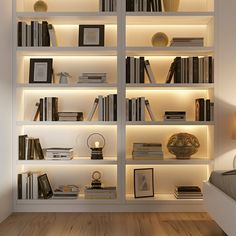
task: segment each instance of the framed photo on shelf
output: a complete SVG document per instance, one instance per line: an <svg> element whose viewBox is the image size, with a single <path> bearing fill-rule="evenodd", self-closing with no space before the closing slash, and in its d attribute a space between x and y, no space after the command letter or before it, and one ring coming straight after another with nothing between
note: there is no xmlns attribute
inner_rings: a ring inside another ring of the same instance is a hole
<svg viewBox="0 0 236 236"><path fill-rule="evenodd" d="M43 195L44 199L47 199L52 197L53 196L53 192L48 178L47 175L48 174L42 174L44 175L40 175L38 178L39 185Z"/></svg>
<svg viewBox="0 0 236 236"><path fill-rule="evenodd" d="M104 25L79 25L79 46L104 46Z"/></svg>
<svg viewBox="0 0 236 236"><path fill-rule="evenodd" d="M142 169L134 169L134 194L135 198L141 198L150 197L154 197L154 178L153 174L154 172L153 168L144 168Z"/></svg>
<svg viewBox="0 0 236 236"><path fill-rule="evenodd" d="M29 79L29 83L52 83L53 65L53 59L47 58L33 58L35 59L30 59L30 64Z"/></svg>

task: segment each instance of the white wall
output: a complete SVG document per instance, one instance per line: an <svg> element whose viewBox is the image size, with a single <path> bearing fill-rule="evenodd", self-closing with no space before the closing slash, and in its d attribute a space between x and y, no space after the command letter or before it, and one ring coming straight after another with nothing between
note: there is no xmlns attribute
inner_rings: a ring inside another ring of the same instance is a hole
<svg viewBox="0 0 236 236"><path fill-rule="evenodd" d="M12 164L11 160L12 158L11 149L12 132L11 128L12 124L12 92L11 83L12 77L11 72L12 42L11 38L12 32L12 0L0 0L0 23L1 21L0 30L0 175L1 173L0 182L0 222L6 218L10 214L12 210L12 180L11 176Z"/></svg>
<svg viewBox="0 0 236 236"><path fill-rule="evenodd" d="M216 151L215 149L216 158L215 169L232 169L233 158L236 153L236 140L231 139L232 133L233 117L236 110L236 16L235 12L236 6L236 0L226 0L228 1L217 0L218 4L216 11L217 13L217 20L216 24L217 29L216 42L217 49L216 62L216 76L217 74L216 83L216 102L217 106L216 115L217 113L216 130Z"/></svg>

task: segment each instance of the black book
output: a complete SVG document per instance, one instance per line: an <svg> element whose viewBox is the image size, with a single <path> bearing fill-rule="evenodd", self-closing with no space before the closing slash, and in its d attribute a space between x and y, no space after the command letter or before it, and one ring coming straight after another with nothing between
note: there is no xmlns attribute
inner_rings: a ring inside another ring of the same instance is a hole
<svg viewBox="0 0 236 236"><path fill-rule="evenodd" d="M167 83L171 83L173 76L176 70L176 57L173 62L172 62L169 70L167 75L166 82Z"/></svg>
<svg viewBox="0 0 236 236"><path fill-rule="evenodd" d="M126 60L126 83L130 83L130 57L127 57Z"/></svg>
<svg viewBox="0 0 236 236"><path fill-rule="evenodd" d="M155 12L156 11L155 9L155 5L154 1L156 0L150 0L150 9L152 10L149 10Z"/></svg>
<svg viewBox="0 0 236 236"><path fill-rule="evenodd" d="M176 189L177 192L201 192L201 189L197 186L177 186Z"/></svg>
<svg viewBox="0 0 236 236"><path fill-rule="evenodd" d="M208 82L210 83L214 83L214 68L213 63L213 59L210 55L208 62L209 60L209 66L208 64L209 68L209 75Z"/></svg>
<svg viewBox="0 0 236 236"><path fill-rule="evenodd" d="M199 58L197 57L193 57L193 83L199 83Z"/></svg>
<svg viewBox="0 0 236 236"><path fill-rule="evenodd" d="M130 5L131 7L130 2L130 0L126 0L126 11L129 12L131 11Z"/></svg>
<svg viewBox="0 0 236 236"><path fill-rule="evenodd" d="M44 99L44 121L48 121L47 117L48 115L48 111L47 102L48 98L46 96Z"/></svg>
<svg viewBox="0 0 236 236"><path fill-rule="evenodd" d="M53 192L48 178L47 175L48 174L44 174L39 176L38 177L38 181L40 189L41 193L42 192L44 200L45 199L47 199L52 197L53 196Z"/></svg>
<svg viewBox="0 0 236 236"><path fill-rule="evenodd" d="M58 121L58 98L56 97L52 97L52 121Z"/></svg>
<svg viewBox="0 0 236 236"><path fill-rule="evenodd" d="M158 4L159 10L158 8L159 12L162 12L162 1L160 0L158 0Z"/></svg>
<svg viewBox="0 0 236 236"><path fill-rule="evenodd" d="M18 47L21 47L22 45L22 22L18 22L18 37L17 35L18 41Z"/></svg>
<svg viewBox="0 0 236 236"><path fill-rule="evenodd" d="M25 160L25 155L26 149L25 151L26 147L26 141L25 141L28 136L26 135L20 135L18 138L18 159L21 160Z"/></svg>
<svg viewBox="0 0 236 236"><path fill-rule="evenodd" d="M132 101L133 100L129 99L129 110L128 108L129 112L129 121L132 121Z"/></svg>
<svg viewBox="0 0 236 236"><path fill-rule="evenodd" d="M40 112L40 121L44 121L44 115L43 117L44 111L43 113L44 105L44 99L42 98L40 98L39 108Z"/></svg>
<svg viewBox="0 0 236 236"><path fill-rule="evenodd" d="M42 148L40 142L41 141L37 138L38 139L34 139L35 150L36 156L39 157L37 158L41 160L44 159L44 156Z"/></svg>
<svg viewBox="0 0 236 236"><path fill-rule="evenodd" d="M205 103L204 98L198 98L200 99L196 99L195 102L195 120L198 121L204 121L205 119L204 120L205 116Z"/></svg>
<svg viewBox="0 0 236 236"><path fill-rule="evenodd" d="M114 94L113 97L113 101L114 115L114 121L117 121L117 94Z"/></svg>
<svg viewBox="0 0 236 236"><path fill-rule="evenodd" d="M140 57L140 83L144 83L145 74L144 63L144 57Z"/></svg>
<svg viewBox="0 0 236 236"><path fill-rule="evenodd" d="M211 111L210 99L207 99L205 103L206 103L206 110L205 108L206 116L206 121L211 121L211 113L210 109Z"/></svg>
<svg viewBox="0 0 236 236"><path fill-rule="evenodd" d="M50 38L48 28L48 22L46 21L42 21L42 46L50 46Z"/></svg>
<svg viewBox="0 0 236 236"><path fill-rule="evenodd" d="M17 183L18 181L17 186L18 184L18 190L17 188L18 192L18 199L22 199L22 174L18 174L18 178Z"/></svg>
<svg viewBox="0 0 236 236"><path fill-rule="evenodd" d="M175 66L174 79L174 83L181 83L181 69L182 71L181 64L181 57L176 57L175 60Z"/></svg>
<svg viewBox="0 0 236 236"><path fill-rule="evenodd" d="M151 10L151 1L153 0L147 0L147 12L150 12Z"/></svg>

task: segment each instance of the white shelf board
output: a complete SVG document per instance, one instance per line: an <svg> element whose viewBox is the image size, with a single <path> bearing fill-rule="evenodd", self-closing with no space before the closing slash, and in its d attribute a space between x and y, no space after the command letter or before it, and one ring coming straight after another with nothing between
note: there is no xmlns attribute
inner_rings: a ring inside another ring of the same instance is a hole
<svg viewBox="0 0 236 236"><path fill-rule="evenodd" d="M213 51L213 47L126 47L126 54L129 56L179 56L177 55L186 56L197 55L199 56L212 55Z"/></svg>
<svg viewBox="0 0 236 236"><path fill-rule="evenodd" d="M104 159L100 160L91 160L90 157L76 157L75 159L69 160L17 160L17 164L20 165L60 165L117 165L117 158L111 157L105 157Z"/></svg>
<svg viewBox="0 0 236 236"><path fill-rule="evenodd" d="M213 83L196 83L186 84L180 83L176 84L170 83L168 84L126 84L126 90L170 90L168 89L175 90L206 90L215 88Z"/></svg>
<svg viewBox="0 0 236 236"><path fill-rule="evenodd" d="M134 160L130 157L126 160L126 164L129 165L207 165L212 164L213 161L208 159L198 158L192 158L187 160L183 160L172 158L160 160Z"/></svg>
<svg viewBox="0 0 236 236"><path fill-rule="evenodd" d="M40 21L45 20L53 24L67 25L70 24L76 24L78 25L82 23L85 24L94 24L95 21L97 25L98 24L116 24L117 22L117 16L116 12L18 12L17 11L16 16L19 21L26 21L30 22L32 20L36 20Z"/></svg>
<svg viewBox="0 0 236 236"><path fill-rule="evenodd" d="M200 199L176 199L174 195L175 194L155 194L155 196L154 197L144 198L134 198L134 195L132 194L126 194L126 202L130 204L202 204L204 200Z"/></svg>
<svg viewBox="0 0 236 236"><path fill-rule="evenodd" d="M214 12L127 12L126 15L126 22L129 26L129 24L138 25L206 25L212 20L214 16Z"/></svg>
<svg viewBox="0 0 236 236"><path fill-rule="evenodd" d="M42 126L46 125L55 126L79 126L94 125L109 126L113 125L117 125L117 122L107 121L79 121L75 122L63 121L17 121L17 125L20 126L37 126L35 125Z"/></svg>
<svg viewBox="0 0 236 236"><path fill-rule="evenodd" d="M140 126L149 125L160 126L167 125L165 126L174 125L188 125L201 126L205 125L204 126L214 125L214 122L212 121L126 121L126 125L136 125Z"/></svg>
<svg viewBox="0 0 236 236"><path fill-rule="evenodd" d="M17 51L18 55L25 56L71 56L75 55L84 56L116 56L117 54L117 48L115 47L81 47L77 46L79 47L17 47Z"/></svg>
<svg viewBox="0 0 236 236"><path fill-rule="evenodd" d="M116 90L117 88L117 84L101 83L86 83L68 84L25 84L21 83L23 84L17 84L17 88L20 88L26 90L67 90Z"/></svg>

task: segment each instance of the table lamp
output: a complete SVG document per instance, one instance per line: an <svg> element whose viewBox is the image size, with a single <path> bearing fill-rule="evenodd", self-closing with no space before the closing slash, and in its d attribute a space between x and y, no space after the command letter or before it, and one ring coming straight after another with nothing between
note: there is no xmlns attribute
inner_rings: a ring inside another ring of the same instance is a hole
<svg viewBox="0 0 236 236"><path fill-rule="evenodd" d="M97 133L94 133L90 135L87 140L87 145L91 150L91 159L103 159L103 149L105 145L105 139L101 134Z"/></svg>

